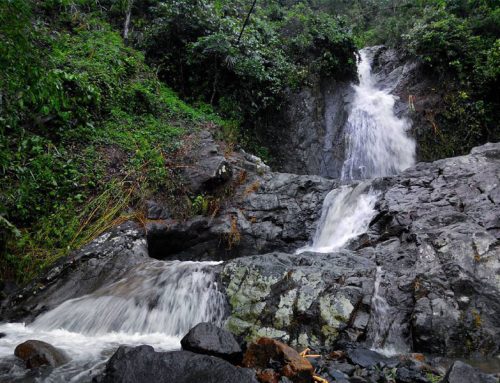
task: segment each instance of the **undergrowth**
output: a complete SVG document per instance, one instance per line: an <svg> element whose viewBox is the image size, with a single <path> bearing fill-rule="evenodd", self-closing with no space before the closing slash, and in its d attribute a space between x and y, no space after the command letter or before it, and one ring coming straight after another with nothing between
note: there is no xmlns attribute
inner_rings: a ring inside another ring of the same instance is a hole
<svg viewBox="0 0 500 383"><path fill-rule="evenodd" d="M189 199L182 195L182 184L171 165L188 135L208 124L219 126L222 133L234 124L220 119L208 106L193 107L180 100L176 94L158 80L155 70L146 65L142 53L124 45L122 38L98 13L83 12L82 8L68 7L57 1L30 5L23 0L11 0L0 4L0 63L5 70L0 77L0 173L2 180L0 196L0 272L2 279L12 279L21 284L29 281L57 259L82 246L113 226L130 219L142 222L141 205L154 194L162 194L173 207L172 212L182 214L182 209L191 209L190 203L178 203Z"/></svg>

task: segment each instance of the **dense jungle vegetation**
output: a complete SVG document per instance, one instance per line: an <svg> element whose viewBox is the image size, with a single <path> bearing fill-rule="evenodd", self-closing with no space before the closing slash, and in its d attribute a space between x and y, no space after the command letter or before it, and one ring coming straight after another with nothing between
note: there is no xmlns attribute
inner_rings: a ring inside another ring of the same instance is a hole
<svg viewBox="0 0 500 383"><path fill-rule="evenodd" d="M272 155L272 143L260 142L251 122L284 106L287 93L302 88L315 76L346 80L356 78L356 48L379 43L397 47L422 60L430 71L441 77L449 93L440 112L442 156L466 152L474 145L499 138L500 8L496 0L355 0L267 1L235 0L3 0L0 4L0 172L2 183L0 198L0 275L24 283L56 259L87 242L110 227L129 218L139 219L143 201L156 194L171 200L181 216L189 215L195 197L185 193L175 167L176 156L193 132L208 126L231 145L240 145L266 158Z"/></svg>

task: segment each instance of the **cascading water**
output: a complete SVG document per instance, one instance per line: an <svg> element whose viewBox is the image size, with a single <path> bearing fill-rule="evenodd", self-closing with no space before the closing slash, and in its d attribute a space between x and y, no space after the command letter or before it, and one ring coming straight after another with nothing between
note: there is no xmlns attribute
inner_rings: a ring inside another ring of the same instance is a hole
<svg viewBox="0 0 500 383"><path fill-rule="evenodd" d="M406 134L411 125L408 120L396 116L394 112L395 97L385 90L377 89L371 71L370 57L364 48L360 53L360 60L358 68L359 85L354 85L355 95L345 129L347 145L346 158L342 170L342 180L366 179L396 174L414 164L415 160L415 141Z"/></svg>
<svg viewBox="0 0 500 383"><path fill-rule="evenodd" d="M350 240L365 232L376 211L374 207L378 197L378 194L369 191L369 184L365 182L355 186L346 185L331 191L326 197L323 204L321 217L311 246L303 247L297 252L311 251L321 253L325 253L332 252L342 247Z"/></svg>
<svg viewBox="0 0 500 383"><path fill-rule="evenodd" d="M354 98L344 131L346 136L346 156L342 169L341 180L346 182L396 174L414 164L415 160L415 141L406 134L411 124L405 119L398 118L394 112L395 97L385 90L377 89L371 71L369 50L360 50L360 60L358 64L359 85L354 86ZM352 239L365 232L376 212L375 205L379 197L378 193L371 189L368 181L343 186L330 192L325 199L320 220L311 246L301 248L298 252L310 251L315 252L331 252L343 247ZM392 309L382 294L381 283L383 276L383 270L378 268L376 277L374 294L372 299L369 341L372 347L387 354L406 350L401 328L390 320Z"/></svg>
<svg viewBox="0 0 500 383"><path fill-rule="evenodd" d="M345 129L347 147L345 160L342 169L341 180L346 182L396 174L415 163L415 142L407 134L410 124L406 119L398 118L394 112L395 97L385 90L377 89L372 75L369 53L364 48L360 53L360 60L358 64L359 85L353 85L355 93ZM379 194L370 189L366 182L358 185L347 185L330 192L325 199L319 224L311 246L300 249L299 251L330 252L342 247L350 240L365 232L376 212L375 205Z"/></svg>
<svg viewBox="0 0 500 383"><path fill-rule="evenodd" d="M89 295L67 301L50 311L40 316L29 327L22 324L8 324L0 325L0 331L8 335L0 340L0 360L10 366L5 372L5 365L0 365L0 382L4 377L11 379L17 375L22 376L26 372L12 363L14 347L27 339L36 339L45 341L65 351L71 357L71 362L56 369L48 376L43 378L45 382L88 381L101 370L105 361L120 344L138 345L147 344L154 346L158 350L170 350L180 348L180 338L192 327L199 322L211 322L221 325L225 314L225 297L218 287L215 272L216 262L172 262L150 261L136 267L131 270L118 281L102 288Z"/></svg>
<svg viewBox="0 0 500 383"><path fill-rule="evenodd" d="M373 349L388 356L409 351L409 348L402 334L402 329L399 323L395 322L394 310L389 304L384 296L383 291L382 283L385 277L384 273L380 265L376 271L374 291L371 303L371 310L372 314L370 326L371 330L368 335L368 341Z"/></svg>

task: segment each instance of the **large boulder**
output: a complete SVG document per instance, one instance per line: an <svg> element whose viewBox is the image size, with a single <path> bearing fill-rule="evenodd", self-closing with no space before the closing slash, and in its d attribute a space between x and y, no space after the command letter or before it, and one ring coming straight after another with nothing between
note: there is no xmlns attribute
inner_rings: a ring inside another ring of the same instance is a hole
<svg viewBox="0 0 500 383"><path fill-rule="evenodd" d="M451 366L447 372L442 382L443 383L498 383L498 378L492 375L485 374L467 364L460 361L455 361Z"/></svg>
<svg viewBox="0 0 500 383"><path fill-rule="evenodd" d="M227 360L234 364L240 362L243 355L241 347L234 337L233 334L226 330L218 327L211 323L200 323L194 327L182 338L181 343L182 348L187 351L215 356Z"/></svg>
<svg viewBox="0 0 500 383"><path fill-rule="evenodd" d="M18 345L15 349L14 354L25 362L27 368L37 368L46 365L57 367L66 363L70 360L65 353L46 342L35 340L28 340Z"/></svg>
<svg viewBox="0 0 500 383"><path fill-rule="evenodd" d="M222 273L222 278L232 310L226 326L233 332L251 339L263 336L279 339L299 347L326 345L330 347L342 332L349 332L355 340L366 329L368 318L367 308L371 302L365 298L372 293L376 264L369 259L356 256L351 252L343 251L338 253L329 254L303 253L299 255L279 253L272 253L259 256L240 258L226 264Z"/></svg>
<svg viewBox="0 0 500 383"><path fill-rule="evenodd" d="M392 179L375 181L384 191L378 206L379 214L370 227L367 242L372 245L359 250L358 254L373 257L381 268L378 293L385 298L387 305L386 315L391 318L390 326L381 328L379 323L372 322L369 334L382 333L387 335L378 338L379 346L397 345L402 340L407 344L412 344L415 351L456 356L494 355L500 351L500 316L500 286L498 278L500 265L500 144L488 144L473 150L470 155L421 164Z"/></svg>
<svg viewBox="0 0 500 383"><path fill-rule="evenodd" d="M103 376L96 380L101 383L129 383L162 382L190 383L194 382L215 383L257 383L255 371L234 366L228 362L212 356L202 355L186 351L162 352L155 352L151 346L140 346L132 348L121 346L110 359L107 364Z"/></svg>
<svg viewBox="0 0 500 383"><path fill-rule="evenodd" d="M212 190L230 180L232 175L232 169L228 161L220 150L219 146L215 141L209 131L205 130L193 137L192 146L183 162L185 164L181 171L192 194L195 195Z"/></svg>

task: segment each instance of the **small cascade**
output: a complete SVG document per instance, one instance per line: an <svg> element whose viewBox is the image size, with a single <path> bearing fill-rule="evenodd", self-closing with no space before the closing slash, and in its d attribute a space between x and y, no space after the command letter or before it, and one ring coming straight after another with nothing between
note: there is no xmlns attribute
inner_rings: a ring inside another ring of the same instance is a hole
<svg viewBox="0 0 500 383"><path fill-rule="evenodd" d="M397 174L403 170L413 165L415 161L415 142L407 133L410 127L410 121L397 117L394 112L395 97L385 90L377 89L371 71L371 65L368 50L364 49L360 51L360 59L358 66L359 85L354 85L355 95L345 129L346 140L347 144L345 161L342 168L341 179L346 180L357 180Z"/></svg>
<svg viewBox="0 0 500 383"><path fill-rule="evenodd" d="M404 353L409 351L409 347L402 335L403 332L399 322L395 321L394 309L388 303L383 293L383 289L381 285L384 279L384 274L381 266L377 267L374 291L371 303L371 317L369 337L369 343L373 349L388 356Z"/></svg>
<svg viewBox="0 0 500 383"><path fill-rule="evenodd" d="M0 380L18 378L22 380L27 372L14 363L13 349L19 344L29 339L37 339L50 343L67 353L71 360L69 363L55 369L41 381L48 382L88 382L104 368L104 364L120 344L131 345L149 344L157 350L171 350L180 348L180 339L196 324L202 322L211 322L222 326L225 318L226 300L217 283L216 276L218 262L182 262L176 261L166 262L154 260L146 262L132 269L119 280L101 288L91 294L64 302L52 310L40 316L30 326L18 323L0 324L0 332L5 332L8 336L0 340Z"/></svg>
<svg viewBox="0 0 500 383"><path fill-rule="evenodd" d="M364 233L367 229L371 220L376 213L375 204L378 198L378 194L369 190L369 184L365 182L355 186L350 185L346 185L332 191L328 194L323 203L321 218L311 246L305 247L299 250L299 252L309 251L321 253L325 253L332 252L341 248L352 239Z"/></svg>
<svg viewBox="0 0 500 383"><path fill-rule="evenodd" d="M89 295L66 301L53 310L41 316L30 326L38 330L64 329L73 332L91 335L99 335L112 332L136 334L162 333L172 336L183 336L196 324L202 322L213 322L221 325L224 315L224 296L218 289L212 269L214 262L166 262L156 261L143 264L131 270L120 280Z"/></svg>

